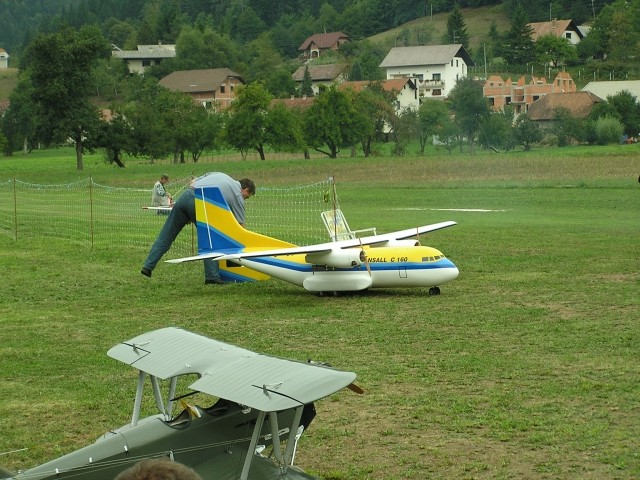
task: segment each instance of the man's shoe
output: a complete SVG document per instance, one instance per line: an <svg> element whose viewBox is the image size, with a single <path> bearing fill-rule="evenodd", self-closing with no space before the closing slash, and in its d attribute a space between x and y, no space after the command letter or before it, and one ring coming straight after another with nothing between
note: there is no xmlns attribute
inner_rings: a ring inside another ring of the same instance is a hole
<svg viewBox="0 0 640 480"><path fill-rule="evenodd" d="M215 279L205 279L205 284L224 284L227 283L223 280L219 278Z"/></svg>
<svg viewBox="0 0 640 480"><path fill-rule="evenodd" d="M152 273L151 270L145 267L144 266L141 270L141 274L147 277L151 277Z"/></svg>

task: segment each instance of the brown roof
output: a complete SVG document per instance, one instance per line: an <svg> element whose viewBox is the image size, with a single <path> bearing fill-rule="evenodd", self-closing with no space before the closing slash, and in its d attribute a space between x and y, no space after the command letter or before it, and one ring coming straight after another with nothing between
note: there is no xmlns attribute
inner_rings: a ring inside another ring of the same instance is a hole
<svg viewBox="0 0 640 480"><path fill-rule="evenodd" d="M572 20L553 20L549 22L539 22L529 23L529 25L532 29L532 36L533 40L537 40L540 37L546 35L552 35L558 37L562 37L564 32L568 30L577 32L579 38L583 38L582 32L578 28Z"/></svg>
<svg viewBox="0 0 640 480"><path fill-rule="evenodd" d="M303 79L305 68L308 68L312 81L316 82L319 81L333 81L348 68L348 64L328 64L326 65L311 65L299 67L292 75L292 79L299 82Z"/></svg>
<svg viewBox="0 0 640 480"><path fill-rule="evenodd" d="M162 78L159 83L170 90L188 93L209 92L217 91L221 85L225 83L228 77L234 77L245 83L241 76L228 68L218 68L216 69L209 69L178 71L174 72Z"/></svg>
<svg viewBox="0 0 640 480"><path fill-rule="evenodd" d="M292 109L305 110L312 106L315 100L315 97L305 97L301 98L275 99L272 100L272 105L277 104L282 104L286 107Z"/></svg>
<svg viewBox="0 0 640 480"><path fill-rule="evenodd" d="M533 120L553 120L557 109L562 108L566 109L575 118L587 118L595 104L603 101L602 99L588 92L583 92L561 93L549 94L533 102L528 109L528 116Z"/></svg>
<svg viewBox="0 0 640 480"><path fill-rule="evenodd" d="M348 41L349 37L345 34L341 32L331 32L329 33L313 34L304 41L297 50L304 50L308 49L311 44L315 44L318 48L322 49L331 48L340 40Z"/></svg>

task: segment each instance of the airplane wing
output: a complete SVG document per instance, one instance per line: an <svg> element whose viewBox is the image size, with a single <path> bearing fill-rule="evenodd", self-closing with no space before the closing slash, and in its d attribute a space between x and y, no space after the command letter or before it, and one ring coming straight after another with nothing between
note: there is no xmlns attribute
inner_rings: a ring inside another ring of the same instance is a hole
<svg viewBox="0 0 640 480"><path fill-rule="evenodd" d="M169 327L146 333L112 347L108 352L109 356L158 378L165 379L180 375L194 374L199 377L189 388L266 412L284 410L313 402L349 386L356 378L355 373L336 370L325 366L282 359L260 354L174 327Z"/></svg>
<svg viewBox="0 0 640 480"><path fill-rule="evenodd" d="M340 249L356 248L362 246L373 246L380 245L393 240L401 240L414 237L434 231L456 225L458 222L450 221L449 221L382 234L334 242L330 242L307 246L289 247L277 249L265 250L255 249L257 250L246 249L240 252L213 252L190 257L167 260L167 263L180 263L211 258L219 260L233 260L245 258L294 255L299 254L322 253L326 253Z"/></svg>

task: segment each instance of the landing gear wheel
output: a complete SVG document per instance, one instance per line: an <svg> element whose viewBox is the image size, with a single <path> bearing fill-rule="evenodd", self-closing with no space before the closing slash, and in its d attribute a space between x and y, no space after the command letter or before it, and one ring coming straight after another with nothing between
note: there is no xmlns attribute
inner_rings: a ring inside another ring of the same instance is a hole
<svg viewBox="0 0 640 480"><path fill-rule="evenodd" d="M440 288L436 286L437 287L431 287L429 290L429 295L431 296L436 295L440 295Z"/></svg>

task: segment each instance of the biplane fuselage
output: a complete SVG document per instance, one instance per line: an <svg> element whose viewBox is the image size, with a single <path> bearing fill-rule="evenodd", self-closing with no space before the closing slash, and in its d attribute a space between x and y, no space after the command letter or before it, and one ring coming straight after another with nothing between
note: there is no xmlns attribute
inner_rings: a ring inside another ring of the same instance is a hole
<svg viewBox="0 0 640 480"><path fill-rule="evenodd" d="M420 245L418 237L422 234L455 225L452 221L438 223L391 233L305 246L297 246L281 240L244 229L238 224L217 188L202 188L195 191L198 240L198 256L169 260L171 264L210 258L220 262L222 276L225 281L240 282L258 280L274 277L316 292L358 291L373 288L417 287L432 287L431 293L439 293L438 286L454 280L459 274L457 266L436 248Z"/></svg>
<svg viewBox="0 0 640 480"><path fill-rule="evenodd" d="M315 479L293 465L298 440L315 416L314 402L347 386L357 391L354 373L339 371L322 365L291 361L262 355L176 328L165 328L143 334L109 349L109 356L137 368L139 372L131 423L107 432L94 443L64 456L14 475L0 469L0 479L23 480L112 480L119 473L142 459L164 456L191 467L205 479L236 480L310 480ZM197 393L213 396L213 404L207 408L186 404L180 413L173 415L172 411L179 398L177 391L182 381L187 381L190 392L181 398ZM159 413L141 418L144 392L149 383Z"/></svg>

